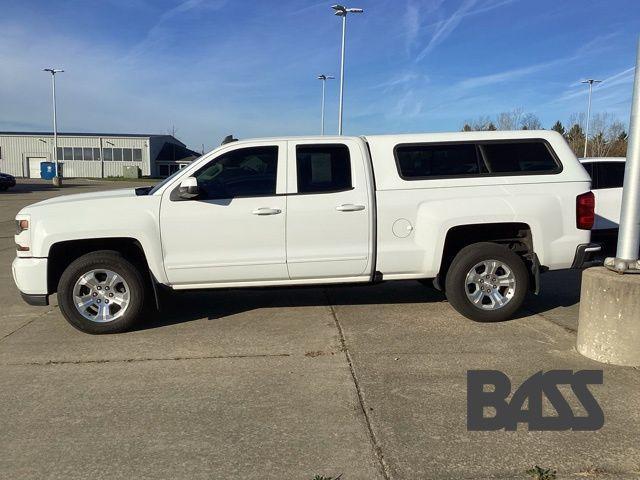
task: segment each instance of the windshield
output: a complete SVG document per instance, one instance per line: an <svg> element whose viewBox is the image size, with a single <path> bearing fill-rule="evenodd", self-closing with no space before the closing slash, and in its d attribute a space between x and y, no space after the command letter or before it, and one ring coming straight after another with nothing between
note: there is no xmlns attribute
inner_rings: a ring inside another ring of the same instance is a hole
<svg viewBox="0 0 640 480"><path fill-rule="evenodd" d="M168 177L163 180L159 183L157 184L150 190L148 194L151 195L153 194L179 174L182 173L182 170L178 170L172 174Z"/></svg>

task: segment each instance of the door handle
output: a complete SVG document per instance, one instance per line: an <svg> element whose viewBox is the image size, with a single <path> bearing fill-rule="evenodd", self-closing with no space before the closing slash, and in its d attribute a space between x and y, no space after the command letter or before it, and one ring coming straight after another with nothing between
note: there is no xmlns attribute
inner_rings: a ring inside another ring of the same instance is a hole
<svg viewBox="0 0 640 480"><path fill-rule="evenodd" d="M281 214L281 209L263 207L252 211L252 214L257 215L263 216L266 215L272 215Z"/></svg>
<svg viewBox="0 0 640 480"><path fill-rule="evenodd" d="M343 204L336 207L336 210L346 212L356 211L365 210L365 205L350 204Z"/></svg>

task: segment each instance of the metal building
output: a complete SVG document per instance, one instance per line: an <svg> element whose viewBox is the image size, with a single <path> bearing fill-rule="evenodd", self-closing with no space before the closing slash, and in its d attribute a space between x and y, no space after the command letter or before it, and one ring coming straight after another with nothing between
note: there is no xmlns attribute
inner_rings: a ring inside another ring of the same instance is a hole
<svg viewBox="0 0 640 480"><path fill-rule="evenodd" d="M91 133L58 133L58 160L63 177L101 178L123 176L123 166L137 166L142 176L164 177L187 165L199 155L171 135L119 134ZM53 160L53 134L49 132L0 132L0 172L8 173L17 177L40 178L40 163Z"/></svg>

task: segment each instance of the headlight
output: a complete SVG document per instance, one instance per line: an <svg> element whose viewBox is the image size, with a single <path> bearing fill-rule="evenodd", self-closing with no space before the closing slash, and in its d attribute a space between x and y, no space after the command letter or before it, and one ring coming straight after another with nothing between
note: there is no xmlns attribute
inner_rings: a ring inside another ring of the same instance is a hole
<svg viewBox="0 0 640 480"><path fill-rule="evenodd" d="M20 234L24 231L29 229L29 221L25 219L20 219L22 220L16 220L16 235Z"/></svg>

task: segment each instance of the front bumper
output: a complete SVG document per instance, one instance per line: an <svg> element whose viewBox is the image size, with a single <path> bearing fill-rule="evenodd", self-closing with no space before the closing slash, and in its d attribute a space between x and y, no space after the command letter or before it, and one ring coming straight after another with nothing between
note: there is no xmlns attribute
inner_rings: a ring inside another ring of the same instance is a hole
<svg viewBox="0 0 640 480"><path fill-rule="evenodd" d="M47 266L47 258L16 257L13 261L12 266L12 271L14 282L20 291L23 298L27 303L34 305L48 305Z"/></svg>
<svg viewBox="0 0 640 480"><path fill-rule="evenodd" d="M578 245L575 255L574 260L571 266L572 269L580 269L599 264L601 262L594 259L598 253L600 253L602 249L602 245L597 243L590 243Z"/></svg>

